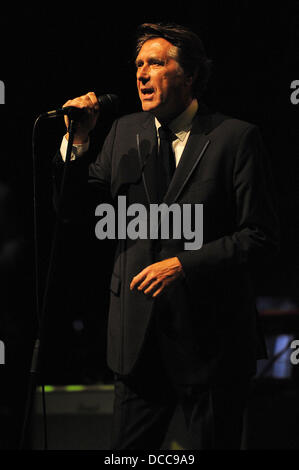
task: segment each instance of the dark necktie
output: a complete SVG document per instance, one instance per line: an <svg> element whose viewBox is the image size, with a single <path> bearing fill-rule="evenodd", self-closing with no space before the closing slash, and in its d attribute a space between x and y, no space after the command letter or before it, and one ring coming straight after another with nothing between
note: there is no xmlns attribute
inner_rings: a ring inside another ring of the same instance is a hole
<svg viewBox="0 0 299 470"><path fill-rule="evenodd" d="M158 175L157 175L159 191L159 200L162 201L167 191L169 185L171 181L176 167L175 162L175 158L174 153L172 147L172 141L176 139L176 137L169 128L162 126L158 129L160 140L160 145L158 159Z"/></svg>

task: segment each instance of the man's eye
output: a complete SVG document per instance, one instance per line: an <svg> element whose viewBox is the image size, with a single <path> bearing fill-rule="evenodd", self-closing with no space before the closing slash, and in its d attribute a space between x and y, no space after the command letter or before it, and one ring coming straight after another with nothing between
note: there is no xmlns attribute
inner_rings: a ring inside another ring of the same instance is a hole
<svg viewBox="0 0 299 470"><path fill-rule="evenodd" d="M152 61L152 64L155 65L163 65L163 61L156 59Z"/></svg>
<svg viewBox="0 0 299 470"><path fill-rule="evenodd" d="M148 65L152 66L150 65L163 66L165 61L157 59L152 59L148 61ZM137 69L142 67L144 64L143 60L138 62L136 62L136 67Z"/></svg>

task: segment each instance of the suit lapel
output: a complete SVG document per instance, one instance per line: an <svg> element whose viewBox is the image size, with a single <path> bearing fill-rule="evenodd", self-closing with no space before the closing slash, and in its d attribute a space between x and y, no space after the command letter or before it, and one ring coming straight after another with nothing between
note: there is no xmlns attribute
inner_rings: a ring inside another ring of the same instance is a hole
<svg viewBox="0 0 299 470"><path fill-rule="evenodd" d="M149 114L145 122L141 127L140 132L136 136L136 140L139 162L141 169L143 181L148 203L152 204L157 202L157 190L156 179L157 181L156 172L157 144L157 138L156 129L154 123L154 117Z"/></svg>
<svg viewBox="0 0 299 470"><path fill-rule="evenodd" d="M168 205L175 202L188 182L191 176L205 152L210 143L206 134L210 131L211 125L211 116L207 108L201 104L200 111L194 119L189 138L166 194L163 201ZM156 179L156 166L155 161L157 154L157 138L153 115L148 114L146 119L140 128L140 132L136 136L136 143L138 152L139 164L141 168L142 176L148 203L158 203Z"/></svg>
<svg viewBox="0 0 299 470"><path fill-rule="evenodd" d="M175 202L178 198L204 154L211 141L206 136L209 129L210 119L204 107L203 112L198 114L194 119L191 131L186 145L167 192L163 201L168 205Z"/></svg>

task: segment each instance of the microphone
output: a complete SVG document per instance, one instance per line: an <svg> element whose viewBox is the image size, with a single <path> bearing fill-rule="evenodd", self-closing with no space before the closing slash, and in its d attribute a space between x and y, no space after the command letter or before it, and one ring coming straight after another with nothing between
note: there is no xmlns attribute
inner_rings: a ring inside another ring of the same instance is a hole
<svg viewBox="0 0 299 470"><path fill-rule="evenodd" d="M68 107L61 108L43 113L40 116L40 118L54 118L66 115L73 120L79 120L84 112L84 109L71 106L66 106ZM118 96L114 94L105 94L97 97L99 104L101 113L104 112L111 112L116 114L118 111Z"/></svg>

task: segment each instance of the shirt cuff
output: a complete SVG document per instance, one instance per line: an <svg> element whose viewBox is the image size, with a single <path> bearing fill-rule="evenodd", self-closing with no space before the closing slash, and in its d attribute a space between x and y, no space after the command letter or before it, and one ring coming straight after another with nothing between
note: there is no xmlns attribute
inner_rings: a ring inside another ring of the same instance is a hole
<svg viewBox="0 0 299 470"><path fill-rule="evenodd" d="M87 142L80 144L73 144L72 148L71 157L70 159L73 160L81 156L88 151L89 147L89 137L87 141ZM61 156L64 162L66 160L66 156L67 150L68 141L65 136L64 136L61 143L60 150Z"/></svg>

